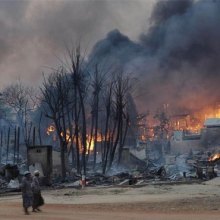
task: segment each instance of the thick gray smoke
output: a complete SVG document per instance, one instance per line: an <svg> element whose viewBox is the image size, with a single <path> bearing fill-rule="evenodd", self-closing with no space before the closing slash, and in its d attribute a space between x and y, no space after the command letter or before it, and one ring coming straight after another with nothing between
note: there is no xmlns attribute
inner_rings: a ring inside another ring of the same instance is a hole
<svg viewBox="0 0 220 220"><path fill-rule="evenodd" d="M81 42L82 47L88 52L97 41L102 38L111 30L115 28L119 29L127 35L133 38L137 37L143 27L144 21L147 17L147 12L151 10L152 0L121 0L114 1L110 0L1 0L0 5L0 89L15 81L19 78L26 83L40 85L42 78L42 71L47 72L52 71L46 67L55 67L61 63L58 58L62 58L64 54L66 45L71 46ZM137 23L141 25L134 25Z"/></svg>
<svg viewBox="0 0 220 220"><path fill-rule="evenodd" d="M151 26L147 33L142 33L138 42L134 42L117 30L111 31L106 38L98 42L94 47L90 57L96 57L97 60L107 63L117 63L117 65L121 65L126 72L130 72L139 77L139 88L136 96L136 100L140 107L143 106L143 109L158 107L163 104L170 104L171 108L186 110L195 110L220 101L220 5L220 1L210 0L200 0L196 1L190 0L166 0L157 2L152 13L151 22Z"/></svg>

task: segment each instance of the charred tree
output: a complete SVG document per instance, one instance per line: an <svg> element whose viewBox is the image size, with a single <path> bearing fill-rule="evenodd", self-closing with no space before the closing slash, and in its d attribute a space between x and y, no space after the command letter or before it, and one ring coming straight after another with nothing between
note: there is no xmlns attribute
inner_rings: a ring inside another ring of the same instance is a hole
<svg viewBox="0 0 220 220"><path fill-rule="evenodd" d="M4 101L12 110L12 111L16 113L18 124L21 129L22 136L27 147L31 144L31 136L32 126L31 113L35 110L36 100L33 89L24 85L23 85L21 81L19 81L16 83L8 86L3 90L2 97Z"/></svg>
<svg viewBox="0 0 220 220"><path fill-rule="evenodd" d="M117 163L119 166L120 162L123 148L125 141L128 126L129 122L129 118L127 114L126 113L126 108L128 104L127 102L127 98L129 93L131 89L131 83L130 85L131 78L127 76L125 76L122 72L118 72L115 77L114 90L114 101L115 123L116 129L113 130L116 131L115 136L114 143L110 154L109 167L109 169L112 165L115 156L116 150L118 153L118 161Z"/></svg>
<svg viewBox="0 0 220 220"><path fill-rule="evenodd" d="M93 99L92 106L92 125L94 124L94 137L90 137L94 139L94 147L93 152L94 154L93 169L95 169L96 165L97 145L98 133L99 127L100 129L99 120L100 102L100 94L103 88L103 86L105 79L105 74L102 74L100 70L99 72L98 65L96 65L95 68L94 74L92 78L92 84L91 82L92 92L92 101ZM93 130L93 125L92 128ZM93 135L93 132L91 132L92 133Z"/></svg>
<svg viewBox="0 0 220 220"><path fill-rule="evenodd" d="M77 168L78 172L82 171L85 176L86 172L86 164L87 142L87 136L86 107L86 103L87 91L89 84L87 81L88 73L85 64L85 60L84 62L85 57L83 57L81 53L80 47L79 45L76 49L72 48L71 49L67 49L70 62L69 68L69 72L71 76L72 82L74 89L74 117L74 126L75 130L74 135L76 145L77 159ZM80 152L81 154L81 162L83 163L80 163Z"/></svg>
<svg viewBox="0 0 220 220"><path fill-rule="evenodd" d="M106 173L106 171L108 160L110 149L110 145L111 141L110 134L111 134L110 127L111 123L110 122L111 116L112 98L113 82L111 82L107 88L107 91L105 95L105 102L104 100L105 108L105 114L106 112L105 118L105 122L104 137L104 141L102 157L102 171L104 175Z"/></svg>
<svg viewBox="0 0 220 220"><path fill-rule="evenodd" d="M43 86L41 90L43 97L43 101L45 105L45 116L49 118L54 122L56 130L57 135L59 139L60 144L61 156L61 161L62 179L65 180L66 176L66 161L65 156L67 152L68 139L67 136L67 123L66 125L68 112L66 111L69 104L69 91L70 93L69 81L65 73L63 68L61 67L55 72L50 75L48 79L44 79ZM49 113L48 111L49 108Z"/></svg>

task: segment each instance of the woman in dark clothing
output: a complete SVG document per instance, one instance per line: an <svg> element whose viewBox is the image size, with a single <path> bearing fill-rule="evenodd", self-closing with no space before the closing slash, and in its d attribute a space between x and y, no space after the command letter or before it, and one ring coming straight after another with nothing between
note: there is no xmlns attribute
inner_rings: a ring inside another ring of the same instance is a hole
<svg viewBox="0 0 220 220"><path fill-rule="evenodd" d="M34 173L34 177L33 178L31 188L32 186L33 196L33 202L32 206L33 210L32 210L33 212L40 211L42 211L38 208L44 204L44 201L41 195L41 190L39 182L39 176L40 174L38 170L37 169Z"/></svg>
<svg viewBox="0 0 220 220"><path fill-rule="evenodd" d="M25 214L27 215L29 214L28 209L28 208L32 206L33 195L31 185L32 180L31 173L29 171L25 171L24 176L21 183L21 187L23 203L23 206Z"/></svg>

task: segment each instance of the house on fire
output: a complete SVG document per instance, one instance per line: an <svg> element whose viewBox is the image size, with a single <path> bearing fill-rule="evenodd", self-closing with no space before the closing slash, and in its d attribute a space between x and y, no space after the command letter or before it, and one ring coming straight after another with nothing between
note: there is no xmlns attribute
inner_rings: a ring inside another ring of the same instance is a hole
<svg viewBox="0 0 220 220"><path fill-rule="evenodd" d="M203 128L202 128L200 133L198 134L193 134L186 131L175 131L173 132L173 136L171 138L171 152L174 153L188 153L192 150L199 150L203 149L203 150L211 147L220 146L220 118L209 118L204 121Z"/></svg>

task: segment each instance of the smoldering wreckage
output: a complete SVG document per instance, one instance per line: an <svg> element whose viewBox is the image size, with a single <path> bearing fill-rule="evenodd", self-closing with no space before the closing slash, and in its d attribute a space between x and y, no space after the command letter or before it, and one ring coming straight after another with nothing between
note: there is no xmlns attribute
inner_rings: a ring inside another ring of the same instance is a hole
<svg viewBox="0 0 220 220"><path fill-rule="evenodd" d="M220 50L219 37L219 1L162 1L157 4L152 16L153 25L148 34L142 34L139 43L134 42L116 30L109 33L106 38L97 43L94 47L90 56L95 57L99 60L106 59L110 62L112 57L118 60L123 69L130 67L129 73L138 65L142 77L142 72L148 72L147 80L141 80L148 89L149 95L144 96L144 101L150 105L160 106L167 100L172 101L173 106L182 107L186 106L185 100L196 108L192 109L189 104L189 110L194 110L203 106L195 106L195 101L202 104L204 99L207 105L215 103L219 100L219 55ZM67 161L67 177L65 183L59 178L61 170L60 163L60 152L55 151L52 146L32 146L23 152L8 150L9 144L0 144L0 192L19 191L19 183L25 170L29 169L32 173L36 169L40 170L42 184L49 187L74 187L104 185L139 186L147 184L161 184L192 183L196 181L202 182L220 175L220 115L216 115L220 110L219 106L215 110L215 115L210 117L206 116L203 124L199 129L193 120L190 120L199 133L194 131L190 125L188 115L176 115L171 118L172 128L172 134L168 134L167 138L156 138L149 135L148 139L136 137L136 143L131 146L124 145L120 167L113 166L104 176L101 171L101 156L97 153L96 172L92 172L92 166L88 160L86 176L78 175ZM142 137L145 131L151 129L151 126L143 128L143 134L138 135ZM197 82L195 86L190 86L189 79L193 82ZM200 13L205 9L209 9L209 13ZM182 30L187 31L182 38ZM110 51L107 58L106 51ZM195 93L200 96L191 95Z"/></svg>
<svg viewBox="0 0 220 220"><path fill-rule="evenodd" d="M0 187L0 193L20 192L19 184L26 169L29 169L32 174L36 169L40 170L41 185L46 188L55 189L59 188L72 187L78 189L86 187L93 187L102 185L111 187L118 186L140 187L149 184L177 184L186 183L190 184L195 182L199 183L216 177L220 175L220 147L210 147L205 150L199 144L203 139L204 134L210 133L208 138L214 138L211 134L213 129L220 131L220 126L214 121L212 125L205 128L206 131L198 135L187 135L182 132L181 139L179 134L173 133L169 140L163 141L159 140L139 141L136 147L123 147L121 168L114 166L104 176L101 171L101 161L97 153L97 168L95 173L88 161L87 176L77 174L75 170L71 168L71 163L67 164L68 170L66 181L64 182L59 178L60 170L60 152L54 151L52 146L32 146L28 148L26 155L17 155L10 153L7 156L8 163L4 163L6 155L1 149Z"/></svg>

